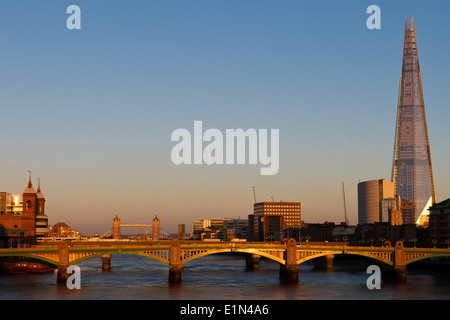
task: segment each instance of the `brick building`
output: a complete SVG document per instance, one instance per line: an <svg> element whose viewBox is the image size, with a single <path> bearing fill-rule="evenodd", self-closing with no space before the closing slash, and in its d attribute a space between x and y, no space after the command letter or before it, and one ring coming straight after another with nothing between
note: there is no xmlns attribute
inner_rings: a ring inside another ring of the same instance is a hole
<svg viewBox="0 0 450 320"><path fill-rule="evenodd" d="M49 231L48 224L48 218L45 214L45 198L41 190L39 181L37 192L33 187L30 174L29 182L22 195L12 195L6 192L0 192L0 239L5 247L5 242L28 243L33 242L38 237L47 235Z"/></svg>

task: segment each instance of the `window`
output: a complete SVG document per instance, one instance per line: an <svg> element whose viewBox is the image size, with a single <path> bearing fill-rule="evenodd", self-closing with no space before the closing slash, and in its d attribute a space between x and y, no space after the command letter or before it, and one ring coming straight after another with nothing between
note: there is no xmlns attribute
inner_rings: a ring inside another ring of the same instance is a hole
<svg viewBox="0 0 450 320"><path fill-rule="evenodd" d="M31 212L32 210L32 203L29 199L26 203L26 210L27 212Z"/></svg>

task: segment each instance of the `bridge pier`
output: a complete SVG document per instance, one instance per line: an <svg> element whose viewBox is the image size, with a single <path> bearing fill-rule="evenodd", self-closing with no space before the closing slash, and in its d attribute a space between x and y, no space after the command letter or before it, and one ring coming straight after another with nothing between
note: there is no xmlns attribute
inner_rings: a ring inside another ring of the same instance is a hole
<svg viewBox="0 0 450 320"><path fill-rule="evenodd" d="M404 267L397 267L387 266L381 265L382 277L384 281L391 282L399 284L408 282L407 281L406 268Z"/></svg>
<svg viewBox="0 0 450 320"><path fill-rule="evenodd" d="M180 241L179 240L175 238L176 239L172 239L170 246L170 251L169 274L169 283L172 284L177 284L181 283L182 279L181 273L184 268L183 264L180 263L181 257Z"/></svg>
<svg viewBox="0 0 450 320"><path fill-rule="evenodd" d="M111 269L111 260L112 254L109 254L105 255L101 255L102 263L102 271L110 271Z"/></svg>
<svg viewBox="0 0 450 320"><path fill-rule="evenodd" d="M406 270L405 266L401 267L398 267L394 268L394 279L395 283L406 283Z"/></svg>
<svg viewBox="0 0 450 320"><path fill-rule="evenodd" d="M181 266L169 266L169 283L172 284L178 284L182 282L182 273L183 267Z"/></svg>
<svg viewBox="0 0 450 320"><path fill-rule="evenodd" d="M280 280L284 283L298 283L298 276L297 253L297 247L295 239L289 239L286 243L286 249L284 254L286 263L284 265L280 265L280 269L279 276Z"/></svg>
<svg viewBox="0 0 450 320"><path fill-rule="evenodd" d="M59 259L58 263L57 282L59 284L67 284L67 279L71 276L67 273L67 269L69 265L69 254L68 245L66 241L62 241L60 245L59 246Z"/></svg>
<svg viewBox="0 0 450 320"><path fill-rule="evenodd" d="M314 263L315 267L314 268L315 270L319 270L332 271L333 269L333 264L334 254L331 254L324 256L314 259Z"/></svg>
<svg viewBox="0 0 450 320"><path fill-rule="evenodd" d="M259 270L260 266L260 260L261 256L256 254L246 254L246 270L249 271Z"/></svg>
<svg viewBox="0 0 450 320"><path fill-rule="evenodd" d="M394 279L396 283L405 283L406 281L406 258L405 249L402 241L397 241L395 245L394 252Z"/></svg>
<svg viewBox="0 0 450 320"><path fill-rule="evenodd" d="M298 265L280 265L279 277L282 283L298 283Z"/></svg>
<svg viewBox="0 0 450 320"><path fill-rule="evenodd" d="M382 265L382 273L383 279L389 282L400 283L406 283L407 279L406 272L406 258L405 249L402 242L398 241L394 247L393 258L393 266Z"/></svg>

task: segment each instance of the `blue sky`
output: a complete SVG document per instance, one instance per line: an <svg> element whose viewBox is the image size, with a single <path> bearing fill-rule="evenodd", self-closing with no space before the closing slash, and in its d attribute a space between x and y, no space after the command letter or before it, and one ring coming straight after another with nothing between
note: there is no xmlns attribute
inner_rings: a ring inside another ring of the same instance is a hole
<svg viewBox="0 0 450 320"><path fill-rule="evenodd" d="M254 0L162 1L47 1L1 0L0 5L0 94L2 151L0 155L0 190L21 194L27 183L27 171L32 169L35 186L39 176L46 199L50 225L62 220L84 233L103 232L109 229L116 211L124 222L149 222L156 212L161 218L161 227L168 232L174 232L178 223L184 223L189 231L193 220L229 217L245 217L252 212L254 185L258 201L302 201L302 219L306 222L343 221L341 181L345 183L348 215L352 224L357 224L357 182L380 178L390 179L405 17L415 16L415 20L437 196L439 201L450 197L448 130L450 92L448 88L450 33L446 15L450 6L446 1L258 1ZM178 128L193 130L193 120L202 120L204 128L280 129L280 170L276 176L259 176L259 165L199 166L174 166L170 159L172 131ZM68 30L66 9L71 3L81 7L81 30ZM381 8L381 30L366 29L367 7L374 4Z"/></svg>

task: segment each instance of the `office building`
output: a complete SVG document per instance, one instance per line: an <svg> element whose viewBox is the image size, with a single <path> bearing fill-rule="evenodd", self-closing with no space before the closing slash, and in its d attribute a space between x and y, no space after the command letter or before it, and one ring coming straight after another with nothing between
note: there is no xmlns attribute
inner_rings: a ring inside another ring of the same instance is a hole
<svg viewBox="0 0 450 320"><path fill-rule="evenodd" d="M374 180L371 180L358 183L358 224L369 224L377 222L388 222L389 217L388 216L389 204L395 204L394 186L392 182L382 179L378 179ZM396 204L394 209L397 209Z"/></svg>
<svg viewBox="0 0 450 320"><path fill-rule="evenodd" d="M392 174L392 180L394 184L395 192L402 200L403 223L423 225L427 219L420 219L421 215L428 215L428 207L436 202L433 178L431 157L422 84L414 19L409 23L406 18L403 54L403 61L399 92L394 154Z"/></svg>
<svg viewBox="0 0 450 320"><path fill-rule="evenodd" d="M262 202L254 204L254 211L253 215L249 215L249 239L252 241L281 240L284 236L284 231L287 229L298 228L302 228L301 215L301 206L300 202L276 202Z"/></svg>
<svg viewBox="0 0 450 320"><path fill-rule="evenodd" d="M220 238L220 231L224 224L224 219L202 219L204 220L194 221L193 226L192 238L201 240L206 239L216 239Z"/></svg>
<svg viewBox="0 0 450 320"><path fill-rule="evenodd" d="M234 239L248 239L248 219L225 219L223 225L221 229L221 239L224 241L230 241Z"/></svg>

